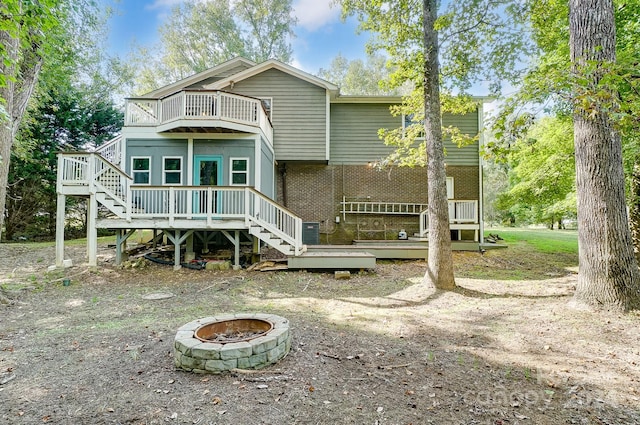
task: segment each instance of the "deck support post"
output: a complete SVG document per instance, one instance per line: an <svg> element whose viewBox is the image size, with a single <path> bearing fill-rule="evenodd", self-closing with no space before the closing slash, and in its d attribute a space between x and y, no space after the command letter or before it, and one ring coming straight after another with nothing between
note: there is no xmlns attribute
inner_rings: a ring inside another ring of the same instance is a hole
<svg viewBox="0 0 640 425"><path fill-rule="evenodd" d="M116 252L115 265L120 265L122 262L123 244L125 244L128 238L136 232L135 228L130 230L123 229L118 229L116 233Z"/></svg>
<svg viewBox="0 0 640 425"><path fill-rule="evenodd" d="M58 193L57 198L56 232L56 261L55 263L56 267L61 268L63 267L64 255L64 241L65 219L65 210L66 196L62 194Z"/></svg>
<svg viewBox="0 0 640 425"><path fill-rule="evenodd" d="M193 235L194 230L187 230L184 234L179 230L175 230L175 233L165 230L164 232L169 240L174 244L174 270L178 270L181 268L180 259L180 247L183 242L188 238Z"/></svg>
<svg viewBox="0 0 640 425"><path fill-rule="evenodd" d="M89 266L97 266L97 228L96 224L97 218L97 201L95 196L93 193L89 198L87 206L87 250Z"/></svg>
<svg viewBox="0 0 640 425"><path fill-rule="evenodd" d="M191 259L195 259L194 246L194 235L192 234L186 238L185 261L187 257Z"/></svg>
<svg viewBox="0 0 640 425"><path fill-rule="evenodd" d="M181 232L180 230L176 230L174 236L174 266L174 270L178 270L181 268L180 259L180 251L181 241L180 243Z"/></svg>
<svg viewBox="0 0 640 425"><path fill-rule="evenodd" d="M222 229L221 233L222 232L229 241L233 243L234 247L234 264L233 268L237 271L240 267L239 261L240 257L240 231L235 229L233 237L228 231Z"/></svg>

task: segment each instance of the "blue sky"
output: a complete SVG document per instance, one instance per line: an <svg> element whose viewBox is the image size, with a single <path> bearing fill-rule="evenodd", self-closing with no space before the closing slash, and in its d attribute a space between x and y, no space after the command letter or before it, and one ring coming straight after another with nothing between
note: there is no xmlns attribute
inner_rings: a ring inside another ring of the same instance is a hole
<svg viewBox="0 0 640 425"><path fill-rule="evenodd" d="M356 34L357 23L353 18L344 23L340 19L340 12L337 6L331 6L332 0L293 0L294 15L298 18L298 24L295 29L296 37L292 41L294 59L292 65L311 73L316 73L321 68L327 68L334 57L340 54L351 60L365 57L364 46L369 36ZM182 0L101 0L103 4L111 5L115 12L109 23L109 36L106 44L110 52L123 56L129 52L134 41L138 45L150 47L158 43L158 27L168 19L171 7L182 2Z"/></svg>

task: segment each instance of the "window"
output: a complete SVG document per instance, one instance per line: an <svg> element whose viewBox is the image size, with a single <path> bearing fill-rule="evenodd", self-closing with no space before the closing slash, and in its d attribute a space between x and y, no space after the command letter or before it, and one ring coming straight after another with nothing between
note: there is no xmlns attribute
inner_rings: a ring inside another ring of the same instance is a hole
<svg viewBox="0 0 640 425"><path fill-rule="evenodd" d="M163 184L168 185L181 185L182 171L182 157L163 157Z"/></svg>
<svg viewBox="0 0 640 425"><path fill-rule="evenodd" d="M230 158L230 164L231 162L230 171L230 185L249 185L249 169L248 167L249 163L249 158Z"/></svg>
<svg viewBox="0 0 640 425"><path fill-rule="evenodd" d="M425 123L414 120L415 114L404 114L402 115L403 119L403 129L405 129L410 126L414 124L416 124L421 125L421 129L419 133L418 138L424 138L424 124Z"/></svg>
<svg viewBox="0 0 640 425"><path fill-rule="evenodd" d="M454 178L452 177L446 177L447 199L453 199L454 197Z"/></svg>
<svg viewBox="0 0 640 425"><path fill-rule="evenodd" d="M151 161L150 157L132 157L132 165L131 167L133 179L133 184L141 184L150 185L150 175L151 171L150 167Z"/></svg>

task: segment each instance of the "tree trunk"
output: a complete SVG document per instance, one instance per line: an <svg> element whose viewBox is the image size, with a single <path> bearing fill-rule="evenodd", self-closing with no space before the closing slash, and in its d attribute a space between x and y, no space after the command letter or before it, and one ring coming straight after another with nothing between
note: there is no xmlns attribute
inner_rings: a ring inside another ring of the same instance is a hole
<svg viewBox="0 0 640 425"><path fill-rule="evenodd" d="M444 164L444 152L442 135L441 120L439 82L439 68L438 55L439 51L438 34L434 27L434 23L437 16L437 0L423 0L423 24L425 60L424 67L425 136L427 156L428 192L429 237L428 262L427 270L424 277L424 282L431 284L437 288L449 290L456 287L454 278L446 185L446 172Z"/></svg>
<svg viewBox="0 0 640 425"><path fill-rule="evenodd" d="M640 275L632 247L625 202L621 139L605 109L597 104L590 106L587 112L582 106L588 98L596 97L595 90L607 68L607 63L615 63L615 26L612 0L570 0L569 7L571 59L574 73L580 78L581 86L574 89L576 94L574 113L574 136L578 209L579 263L578 282L574 299L580 303L612 310L625 310L638 307ZM589 88L589 93L581 97L578 92ZM592 69L593 62L600 64L596 70Z"/></svg>
<svg viewBox="0 0 640 425"><path fill-rule="evenodd" d="M630 227L634 251L635 257L637 262L640 263L640 165L636 162L634 165L631 178L630 208L629 207L630 215Z"/></svg>
<svg viewBox="0 0 640 425"><path fill-rule="evenodd" d="M4 63L0 62L0 69L6 78L6 85L0 88L0 99L4 99L4 105L7 115L6 119L0 118L0 240L1 240L4 221L11 151L21 122L27 108L29 100L34 91L43 62L42 52L38 43L21 40L18 35L13 35L8 31L0 31L0 44L6 48L6 59ZM28 32L38 32L39 28L27 28ZM16 34L23 33L19 25Z"/></svg>
<svg viewBox="0 0 640 425"><path fill-rule="evenodd" d="M6 113L6 118L0 117L0 241L2 238L2 230L4 226L6 201L11 152L15 133L13 126L13 111L15 83L11 78L6 78L6 85L0 88L0 99L4 101L4 106ZM0 44L6 47L6 55L12 62L8 65L2 66L2 72L7 77L15 75L16 63L18 56L19 44L18 40L14 38L6 31L0 31Z"/></svg>

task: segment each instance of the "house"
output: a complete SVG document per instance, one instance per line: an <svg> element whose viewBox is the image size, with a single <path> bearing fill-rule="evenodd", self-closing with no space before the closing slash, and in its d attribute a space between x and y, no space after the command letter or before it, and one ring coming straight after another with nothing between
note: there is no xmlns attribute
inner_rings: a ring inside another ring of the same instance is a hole
<svg viewBox="0 0 640 425"><path fill-rule="evenodd" d="M223 243L231 247L237 267L242 246L253 244L254 250L266 244L291 259L304 257L307 245L351 244L355 240L398 239L398 234L426 236L426 171L422 168L395 168L383 172L371 166L392 151L378 138L378 128L397 128L406 120L390 115L389 107L402 101L399 97L343 96L336 85L274 59L258 64L240 57L139 97L126 99L125 121L121 135L93 152L61 152L58 162L57 265L64 261L65 197L88 197L88 263L96 265L96 231L99 227L117 230L116 262L121 262L125 240L138 229L152 229L175 245L175 266L179 268L182 245L188 258ZM446 141L447 184L453 240L470 241L475 250L482 239L482 172L477 144L459 148ZM442 124L459 126L465 133L476 135L482 125L482 102L475 113L458 116L444 115Z"/></svg>

